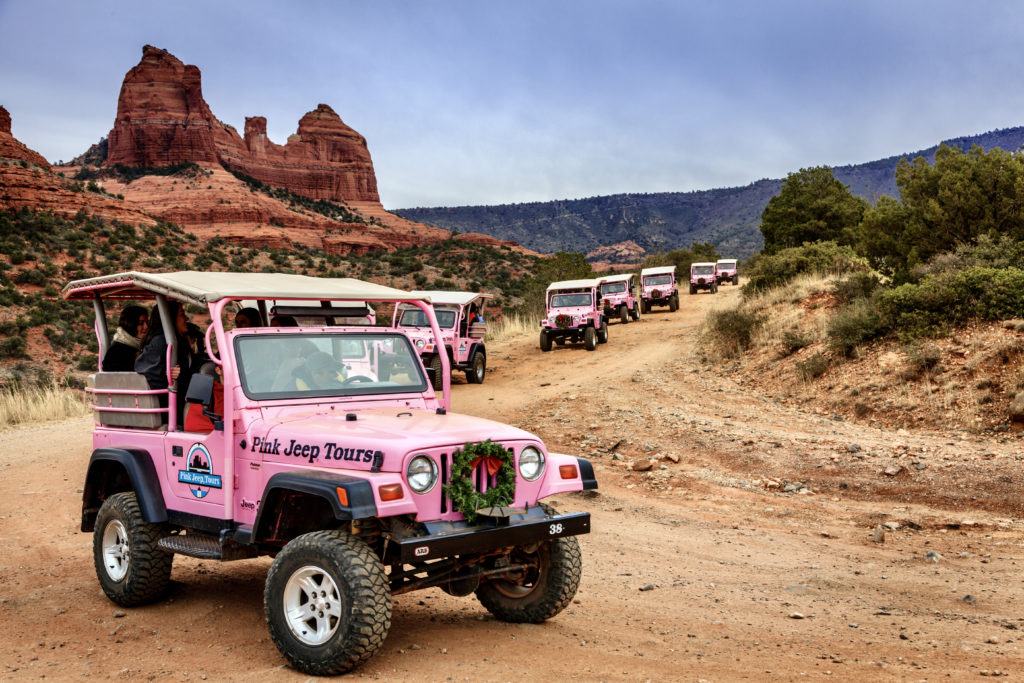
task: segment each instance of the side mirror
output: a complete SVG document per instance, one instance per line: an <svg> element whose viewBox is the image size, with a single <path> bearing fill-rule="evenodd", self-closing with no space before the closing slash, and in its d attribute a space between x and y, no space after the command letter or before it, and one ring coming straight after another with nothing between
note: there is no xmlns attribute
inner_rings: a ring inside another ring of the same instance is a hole
<svg viewBox="0 0 1024 683"><path fill-rule="evenodd" d="M213 397L214 378L210 376L201 374L195 374L190 379L185 402L199 404L207 407L212 405Z"/></svg>

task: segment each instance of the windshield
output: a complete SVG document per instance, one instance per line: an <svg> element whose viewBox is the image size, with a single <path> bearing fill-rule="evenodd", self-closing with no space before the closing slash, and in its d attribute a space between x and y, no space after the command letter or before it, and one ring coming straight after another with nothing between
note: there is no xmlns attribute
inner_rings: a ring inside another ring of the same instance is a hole
<svg viewBox="0 0 1024 683"><path fill-rule="evenodd" d="M626 284L623 282L613 283L605 284L601 286L601 294L611 294L625 292L626 290Z"/></svg>
<svg viewBox="0 0 1024 683"><path fill-rule="evenodd" d="M426 380L420 363L407 337L400 333L331 333L243 335L235 338L235 354L244 393L251 399L297 398L423 392L426 388Z"/></svg>
<svg viewBox="0 0 1024 683"><path fill-rule="evenodd" d="M668 285L672 283L672 275L659 275L657 276L650 276L645 279L645 286Z"/></svg>
<svg viewBox="0 0 1024 683"><path fill-rule="evenodd" d="M568 307L591 306L591 295L588 291L583 293L561 293L552 295L550 301L551 307Z"/></svg>
<svg viewBox="0 0 1024 683"><path fill-rule="evenodd" d="M402 312L399 321L399 327L429 327L430 324L426 313L419 309L407 309ZM435 313L440 329L450 329L455 326L456 316L456 311L451 309L445 309L435 308Z"/></svg>
<svg viewBox="0 0 1024 683"><path fill-rule="evenodd" d="M719 261L717 264L720 269L732 269L736 268L736 261Z"/></svg>
<svg viewBox="0 0 1024 683"><path fill-rule="evenodd" d="M714 268L711 266L693 266L692 272L697 275L709 275L713 273Z"/></svg>

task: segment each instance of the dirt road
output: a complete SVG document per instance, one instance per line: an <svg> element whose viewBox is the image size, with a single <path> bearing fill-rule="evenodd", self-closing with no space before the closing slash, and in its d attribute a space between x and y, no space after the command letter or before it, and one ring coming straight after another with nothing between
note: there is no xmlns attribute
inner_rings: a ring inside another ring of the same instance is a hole
<svg viewBox="0 0 1024 683"><path fill-rule="evenodd" d="M626 326L612 325L609 343L592 352L568 345L542 355L533 336L490 347L490 369L484 385L455 384L454 409L510 422L540 434L551 449L592 457L601 487L596 496L557 496L560 511L589 510L594 532L581 538L585 571L576 602L544 625L512 625L495 621L473 598L453 598L435 589L396 597L392 630L380 654L349 676L409 681L612 681L824 679L933 680L1024 673L1020 639L1024 638L1024 526L1020 506L1022 464L1018 439L982 440L962 434L888 432L789 407L745 390L742 374L709 367L693 350L696 328L706 309L738 295L726 286L716 295L684 296L679 313L663 309ZM139 678L153 680L299 680L270 642L263 619L262 590L269 559L217 564L177 557L170 599L148 607L121 611L103 597L93 573L90 536L78 531L81 483L90 448L90 421L84 420L0 434L0 643L4 679Z"/></svg>

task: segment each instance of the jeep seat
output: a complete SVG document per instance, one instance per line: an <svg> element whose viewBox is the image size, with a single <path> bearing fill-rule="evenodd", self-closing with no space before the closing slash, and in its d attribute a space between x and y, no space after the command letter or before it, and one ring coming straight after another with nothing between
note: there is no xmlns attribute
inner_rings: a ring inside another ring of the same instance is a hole
<svg viewBox="0 0 1024 683"><path fill-rule="evenodd" d="M123 408L160 409L159 395L151 394L111 393L103 390L134 391L146 392L151 390L144 375L133 372L100 372L89 375L86 386L92 390L92 400L95 410L97 423L105 426L156 429L163 427L166 411L150 413L123 412L115 409Z"/></svg>
<svg viewBox="0 0 1024 683"><path fill-rule="evenodd" d="M486 332L486 323L481 322L477 322L469 325L467 337L473 338L484 339Z"/></svg>

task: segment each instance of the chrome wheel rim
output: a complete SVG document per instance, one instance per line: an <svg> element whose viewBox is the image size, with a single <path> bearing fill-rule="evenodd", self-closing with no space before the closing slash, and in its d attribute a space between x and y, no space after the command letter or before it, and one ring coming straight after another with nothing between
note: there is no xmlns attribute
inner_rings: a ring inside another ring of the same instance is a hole
<svg viewBox="0 0 1024 683"><path fill-rule="evenodd" d="M126 528L121 521L116 519L110 521L105 527L101 543L104 568L109 578L115 581L121 581L127 575L130 565L130 555Z"/></svg>
<svg viewBox="0 0 1024 683"><path fill-rule="evenodd" d="M333 578L320 567L310 565L302 567L292 574L285 587L283 598L283 604L286 621L293 635L304 644L314 646L323 645L335 634L341 621L342 607L339 588Z"/></svg>

